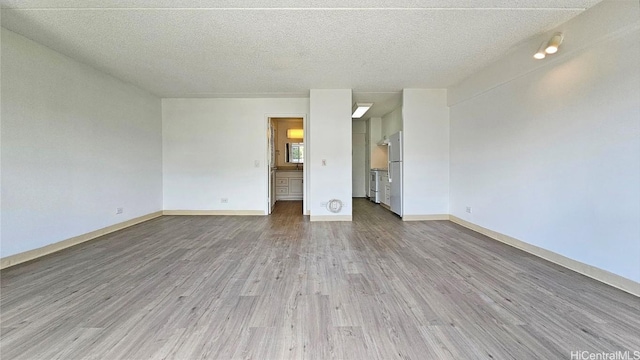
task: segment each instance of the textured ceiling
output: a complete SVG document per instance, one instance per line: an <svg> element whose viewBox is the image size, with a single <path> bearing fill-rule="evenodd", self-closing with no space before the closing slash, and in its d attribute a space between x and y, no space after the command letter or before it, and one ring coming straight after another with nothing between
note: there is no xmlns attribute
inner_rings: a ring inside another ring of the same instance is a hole
<svg viewBox="0 0 640 360"><path fill-rule="evenodd" d="M20 1L2 0L2 26L121 79L148 90L161 97L238 97L307 96L310 88L352 88L357 101L399 102L397 92L404 88L443 88L456 84L472 73L504 55L511 47L528 38L557 26L597 3L600 0L447 0L307 1L277 0L217 1L121 0L99 1L42 0Z"/></svg>

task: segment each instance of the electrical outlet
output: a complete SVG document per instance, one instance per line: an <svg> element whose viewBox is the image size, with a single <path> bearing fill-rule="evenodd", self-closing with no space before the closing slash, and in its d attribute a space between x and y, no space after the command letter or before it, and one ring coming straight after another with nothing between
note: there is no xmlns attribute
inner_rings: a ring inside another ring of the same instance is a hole
<svg viewBox="0 0 640 360"><path fill-rule="evenodd" d="M228 198L221 198L221 203L228 203Z"/></svg>
<svg viewBox="0 0 640 360"><path fill-rule="evenodd" d="M468 213L472 213L472 207L468 206L466 208L466 212Z"/></svg>
<svg viewBox="0 0 640 360"><path fill-rule="evenodd" d="M122 207L118 207L116 210L116 214L123 214L123 209Z"/></svg>

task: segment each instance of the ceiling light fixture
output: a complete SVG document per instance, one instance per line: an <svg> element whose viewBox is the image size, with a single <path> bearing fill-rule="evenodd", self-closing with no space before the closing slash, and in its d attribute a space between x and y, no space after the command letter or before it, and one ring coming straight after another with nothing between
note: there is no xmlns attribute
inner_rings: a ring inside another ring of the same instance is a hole
<svg viewBox="0 0 640 360"><path fill-rule="evenodd" d="M533 57L538 60L544 59L546 56L545 49L547 45L546 41L545 43L544 41L540 46L538 50L534 55Z"/></svg>
<svg viewBox="0 0 640 360"><path fill-rule="evenodd" d="M559 47L563 40L563 34L561 33L556 33L549 41L545 50L546 54L555 54L558 50Z"/></svg>
<svg viewBox="0 0 640 360"><path fill-rule="evenodd" d="M287 138L292 139L303 139L304 135L304 133L303 129L288 129L287 132Z"/></svg>
<svg viewBox="0 0 640 360"><path fill-rule="evenodd" d="M533 56L535 59L539 60L544 59L547 55L551 55L557 53L560 45L563 41L563 34L559 32L554 34L548 42L543 42L537 51Z"/></svg>
<svg viewBox="0 0 640 360"><path fill-rule="evenodd" d="M353 110L352 117L353 118L360 118L372 107L373 103L356 103L352 110Z"/></svg>

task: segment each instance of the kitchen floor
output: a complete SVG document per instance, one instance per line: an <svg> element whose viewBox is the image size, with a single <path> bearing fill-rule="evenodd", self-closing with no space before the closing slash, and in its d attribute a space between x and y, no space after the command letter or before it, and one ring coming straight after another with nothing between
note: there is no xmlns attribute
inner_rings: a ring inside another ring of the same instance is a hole
<svg viewBox="0 0 640 360"><path fill-rule="evenodd" d="M1 326L0 349L3 359L464 359L472 358L517 359L570 359L572 351L609 352L621 350L640 350L640 302L638 298L478 234L447 221L403 222L390 212L363 199L354 199L354 222L310 222L301 213L301 202L278 202L272 216L164 216L34 261L2 270L0 304Z"/></svg>

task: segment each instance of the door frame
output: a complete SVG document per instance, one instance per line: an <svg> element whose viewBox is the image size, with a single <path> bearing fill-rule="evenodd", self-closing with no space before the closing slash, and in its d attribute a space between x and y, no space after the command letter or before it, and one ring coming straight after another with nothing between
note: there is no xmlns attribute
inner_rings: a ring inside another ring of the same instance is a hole
<svg viewBox="0 0 640 360"><path fill-rule="evenodd" d="M265 134L267 139L267 153L265 162L267 170L267 203L265 215L269 215L272 213L274 201L273 203L272 199L272 187L275 185L272 183L271 170L271 166L272 154L273 150L271 145L273 141L272 138L275 134L272 128L271 118L267 118L267 123L266 130Z"/></svg>

